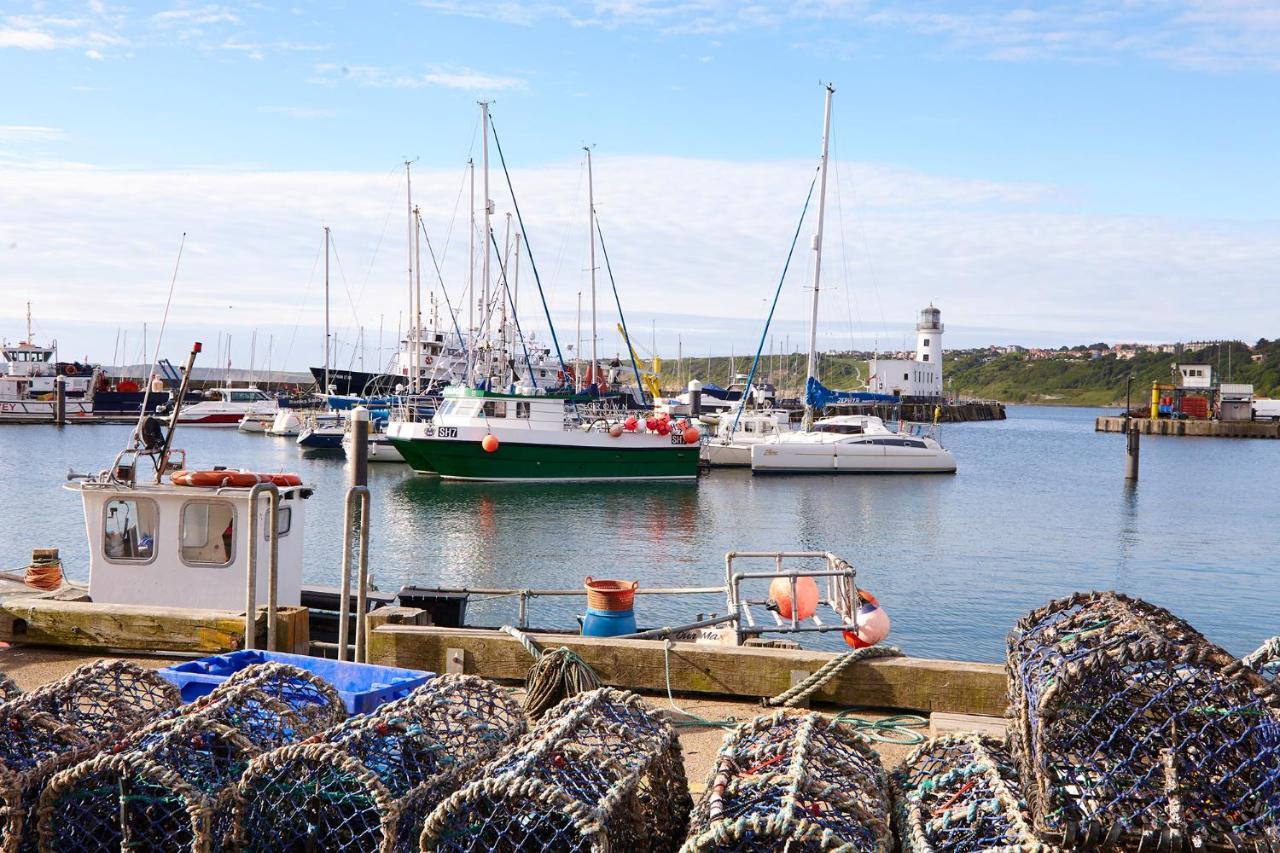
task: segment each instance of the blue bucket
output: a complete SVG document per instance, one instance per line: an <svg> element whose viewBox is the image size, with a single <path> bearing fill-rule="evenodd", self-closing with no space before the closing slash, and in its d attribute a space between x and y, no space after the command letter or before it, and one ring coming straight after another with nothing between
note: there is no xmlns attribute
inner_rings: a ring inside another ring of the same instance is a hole
<svg viewBox="0 0 1280 853"><path fill-rule="evenodd" d="M616 611L603 610L588 608L582 625L582 636L607 637L626 635L636 633L637 629L634 610Z"/></svg>

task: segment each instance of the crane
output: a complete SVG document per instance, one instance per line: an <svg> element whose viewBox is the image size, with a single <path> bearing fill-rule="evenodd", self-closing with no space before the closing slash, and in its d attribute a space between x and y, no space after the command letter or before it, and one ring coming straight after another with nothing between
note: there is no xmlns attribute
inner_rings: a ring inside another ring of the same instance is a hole
<svg viewBox="0 0 1280 853"><path fill-rule="evenodd" d="M651 370L640 369L640 383L654 401L661 397L660 382L661 359L654 354L650 360L652 366ZM646 361L639 356L635 347L632 343L623 325L618 323L617 328L630 355L636 365L644 365Z"/></svg>

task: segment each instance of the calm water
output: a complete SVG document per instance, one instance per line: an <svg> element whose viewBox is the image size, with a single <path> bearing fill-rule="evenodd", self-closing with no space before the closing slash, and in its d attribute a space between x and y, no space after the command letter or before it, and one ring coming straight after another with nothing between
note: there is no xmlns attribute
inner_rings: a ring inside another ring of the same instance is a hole
<svg viewBox="0 0 1280 853"><path fill-rule="evenodd" d="M498 485L449 483L414 475L403 465L371 465L374 517L371 567L379 588L394 590L404 583L515 587L575 587L588 575L639 579L645 586L723 583L723 554L729 550L832 550L857 566L860 579L888 608L894 623L893 641L915 655L1000 661L1005 633L1020 614L1054 597L1085 589L1116 588L1169 607L1233 652L1241 654L1280 630L1275 611L1280 599L1280 533L1274 506L1280 475L1280 444L1258 440L1143 437L1142 482L1134 489L1123 484L1123 437L1093 433L1093 409L1012 407L1007 422L949 425L941 438L956 454L961 470L955 477L772 477L717 472L693 484ZM0 427L0 497L7 523L0 525L0 567L24 566L32 547L58 546L70 577L87 578L87 551L78 496L59 488L68 469L95 471L107 466L129 433L124 426ZM318 489L308 505L306 580L336 584L339 565L344 458L304 453L289 439L190 428L176 440L196 467L227 466L299 472ZM724 611L719 598L667 602L644 596L637 612L642 625L676 624L697 611ZM541 600L532 606L534 624L564 626L583 604ZM514 607L505 601L471 605L472 621L500 624L513 619Z"/></svg>

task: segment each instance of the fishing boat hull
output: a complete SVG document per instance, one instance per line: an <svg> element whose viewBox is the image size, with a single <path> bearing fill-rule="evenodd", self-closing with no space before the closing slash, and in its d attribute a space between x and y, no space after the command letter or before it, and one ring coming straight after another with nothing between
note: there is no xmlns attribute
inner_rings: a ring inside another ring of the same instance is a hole
<svg viewBox="0 0 1280 853"><path fill-rule="evenodd" d="M614 480L695 479L697 474L698 450L695 446L643 447L630 448L574 444L527 443L511 440L502 443L495 452L486 452L479 441L431 438L405 440L392 437L391 442L408 464L420 473L435 473L445 479L492 481L610 481Z"/></svg>
<svg viewBox="0 0 1280 853"><path fill-rule="evenodd" d="M53 400L0 400L0 423L50 423L56 419L56 404ZM94 414L92 401L65 400L65 413L68 418L81 418Z"/></svg>

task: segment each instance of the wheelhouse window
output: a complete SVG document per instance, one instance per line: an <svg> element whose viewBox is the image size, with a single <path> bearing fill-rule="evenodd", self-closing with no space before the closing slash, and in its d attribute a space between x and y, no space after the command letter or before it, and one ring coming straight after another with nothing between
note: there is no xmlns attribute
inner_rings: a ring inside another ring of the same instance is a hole
<svg viewBox="0 0 1280 853"><path fill-rule="evenodd" d="M491 400L485 402L483 406L483 413L486 418L507 418L507 402L499 400Z"/></svg>
<svg viewBox="0 0 1280 853"><path fill-rule="evenodd" d="M139 498L126 498L109 500L104 509L103 548L105 557L112 562L128 562L147 563L155 558L155 539L158 521L158 507L152 500Z"/></svg>
<svg viewBox="0 0 1280 853"><path fill-rule="evenodd" d="M863 430L862 426L858 425L842 424L827 424L825 425L819 425L815 427L815 431L822 432L840 434L862 434Z"/></svg>
<svg viewBox="0 0 1280 853"><path fill-rule="evenodd" d="M292 511L291 507L283 506L278 508L277 515L277 532L278 538L283 538L290 532ZM266 523L267 519L267 515L264 510L262 518L263 537L264 541L269 541L270 531Z"/></svg>
<svg viewBox="0 0 1280 853"><path fill-rule="evenodd" d="M516 417L519 419L529 419L531 415L531 404L527 401L517 401L516 406Z"/></svg>
<svg viewBox="0 0 1280 853"><path fill-rule="evenodd" d="M235 525L235 511L233 505L225 501L191 501L183 506L181 519L180 556L185 563L196 565L223 566L230 564L234 557Z"/></svg>

